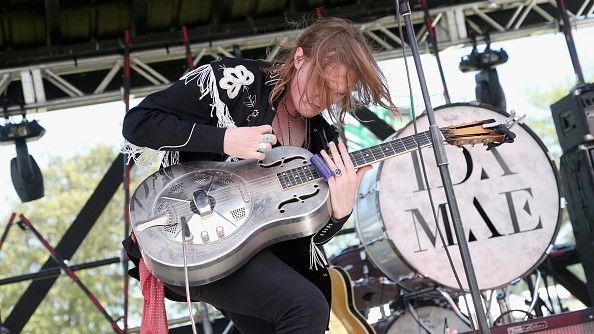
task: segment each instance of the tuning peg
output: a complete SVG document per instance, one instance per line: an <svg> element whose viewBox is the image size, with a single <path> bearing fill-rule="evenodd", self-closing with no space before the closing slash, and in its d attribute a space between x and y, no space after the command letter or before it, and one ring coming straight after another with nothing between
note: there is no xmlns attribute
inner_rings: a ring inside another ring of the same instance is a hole
<svg viewBox="0 0 594 334"><path fill-rule="evenodd" d="M483 125L482 127L485 128L495 128L500 126L504 126L508 129L515 125L515 124L519 123L521 124L526 116L527 115L517 116L515 110L511 110L510 115L510 116L502 120L489 123Z"/></svg>

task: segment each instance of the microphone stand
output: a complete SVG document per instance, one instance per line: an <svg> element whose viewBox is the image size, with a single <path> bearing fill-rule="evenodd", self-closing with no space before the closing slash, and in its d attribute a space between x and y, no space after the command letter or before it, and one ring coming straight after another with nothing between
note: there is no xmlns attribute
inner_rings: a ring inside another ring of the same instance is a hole
<svg viewBox="0 0 594 334"><path fill-rule="evenodd" d="M415 65L429 122L432 143L435 156L442 180L456 235L464 269L479 325L481 333L486 334L490 333L478 286L477 280L461 220L460 214L456 199L448 166L447 157L442 139L442 135L436 122L434 112L431 104L424 73L421 62L419 50L410 15L411 15L410 6L408 0L396 0L396 5L404 19L409 42L414 60Z"/></svg>

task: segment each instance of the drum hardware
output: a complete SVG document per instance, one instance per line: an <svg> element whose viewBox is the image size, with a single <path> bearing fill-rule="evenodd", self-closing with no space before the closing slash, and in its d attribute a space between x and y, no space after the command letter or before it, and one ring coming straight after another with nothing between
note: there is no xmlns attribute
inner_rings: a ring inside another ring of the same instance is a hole
<svg viewBox="0 0 594 334"><path fill-rule="evenodd" d="M425 288L413 291L403 292L401 297L405 300L409 300L414 299L421 296L427 295L429 294L437 291L435 287L429 287Z"/></svg>
<svg viewBox="0 0 594 334"><path fill-rule="evenodd" d="M484 303L485 315L489 324L492 324L492 321L490 313L492 303L492 299L494 291L492 290L491 289L490 294L488 299L487 296L486 291L481 291L482 300Z"/></svg>
<svg viewBox="0 0 594 334"><path fill-rule="evenodd" d="M509 305L509 299L504 289L500 289L496 297L498 305L499 305L500 313L500 314L504 316L501 318L501 324L508 324L512 322L511 314L508 312L510 308Z"/></svg>
<svg viewBox="0 0 594 334"><path fill-rule="evenodd" d="M375 238L370 240L363 244L363 246L370 246L380 241L382 241L388 239L388 237L385 231L383 231L385 232L381 235Z"/></svg>
<svg viewBox="0 0 594 334"><path fill-rule="evenodd" d="M531 314L532 310L533 311L537 301L539 297L539 289L540 283L542 276L540 270L536 270L536 278L534 286L534 288L532 296L532 300L530 304L528 309L527 314ZM528 315L526 315L523 320L524 321L528 320Z"/></svg>
<svg viewBox="0 0 594 334"><path fill-rule="evenodd" d="M473 327L470 321L460 310L457 304L455 303L450 294L440 287L435 288L439 292L449 305L459 318L465 322L469 327Z"/></svg>
<svg viewBox="0 0 594 334"><path fill-rule="evenodd" d="M378 192L379 192L380 188L380 184L379 181L377 181L374 186L370 187L365 193L358 194L357 197L359 198L363 198L373 193Z"/></svg>

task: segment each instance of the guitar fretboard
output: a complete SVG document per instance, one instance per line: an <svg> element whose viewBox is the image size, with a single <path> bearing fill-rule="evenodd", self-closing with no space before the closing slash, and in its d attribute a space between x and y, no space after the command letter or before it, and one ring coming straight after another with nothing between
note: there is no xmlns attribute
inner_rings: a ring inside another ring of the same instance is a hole
<svg viewBox="0 0 594 334"><path fill-rule="evenodd" d="M418 134L397 139L374 146L349 153L351 159L355 167L358 168L368 165L408 152L418 149L418 147L431 146L430 131L425 131ZM301 167L294 168L277 174L278 179L284 189L299 185L322 178L312 164L308 164Z"/></svg>

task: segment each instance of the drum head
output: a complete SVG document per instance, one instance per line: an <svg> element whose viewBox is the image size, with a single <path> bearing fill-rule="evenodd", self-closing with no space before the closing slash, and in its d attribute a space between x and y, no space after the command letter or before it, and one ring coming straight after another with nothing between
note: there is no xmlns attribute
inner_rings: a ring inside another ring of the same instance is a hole
<svg viewBox="0 0 594 334"><path fill-rule="evenodd" d="M507 143L489 151L482 145L459 147L446 144L446 149L450 172L461 217L480 289L491 289L503 286L531 271L544 259L547 249L556 236L560 219L560 200L557 170L543 144L526 125L517 125L511 130L517 135L514 143ZM415 271L445 286L457 289L457 284L436 228L417 152L412 152L383 162L379 174L379 186L378 204L385 231L399 257ZM437 211L439 225L464 289L468 288L444 191L432 148L423 148L423 156ZM486 119L503 120L505 115L488 108L465 104L456 104L436 109L436 117L439 127L455 125ZM395 136L400 138L414 134L414 127L410 123ZM428 129L427 116L417 118L419 132ZM399 279L387 273L392 279ZM373 253L369 256L375 260Z"/></svg>
<svg viewBox="0 0 594 334"><path fill-rule="evenodd" d="M454 311L442 307L434 306L424 306L414 309L418 316L419 321L423 323L432 333L446 333L446 328L455 329L460 333L470 330L472 329L456 315ZM407 311L394 320L394 321L384 333L387 334L412 334L425 333L425 331L411 313Z"/></svg>

